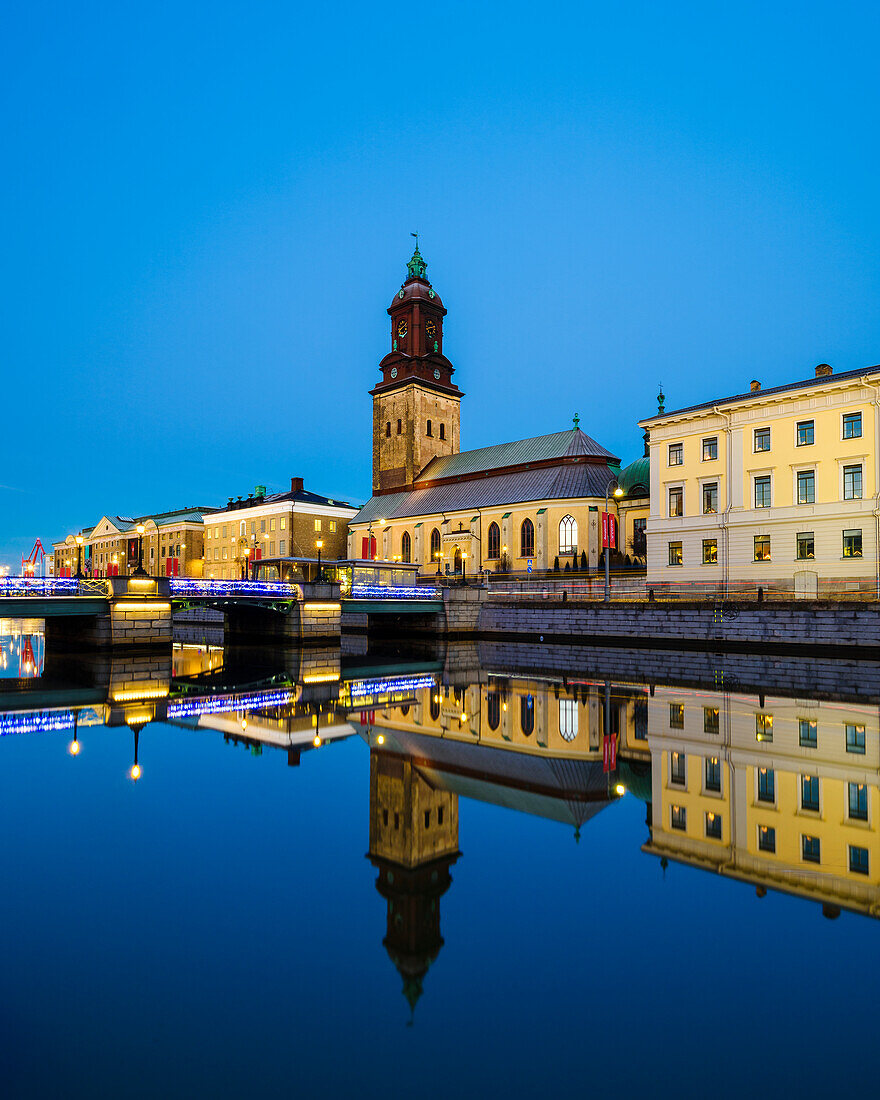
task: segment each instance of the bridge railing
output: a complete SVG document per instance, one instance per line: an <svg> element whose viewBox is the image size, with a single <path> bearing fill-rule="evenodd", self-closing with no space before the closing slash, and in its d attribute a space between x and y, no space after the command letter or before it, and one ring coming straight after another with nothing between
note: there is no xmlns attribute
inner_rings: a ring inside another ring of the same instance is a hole
<svg viewBox="0 0 880 1100"><path fill-rule="evenodd" d="M443 597L441 588L426 585L410 586L390 586L363 584L353 584L351 590L351 599L388 600L437 600Z"/></svg>
<svg viewBox="0 0 880 1100"><path fill-rule="evenodd" d="M275 598L298 600L302 598L302 587L295 583L276 581L212 580L181 578L171 578L170 583L170 593L172 597L205 598L228 598L232 597Z"/></svg>
<svg viewBox="0 0 880 1100"><path fill-rule="evenodd" d="M93 579L20 577L1 577L0 582L0 597L37 597L84 596L104 598L108 597L108 588L106 580Z"/></svg>

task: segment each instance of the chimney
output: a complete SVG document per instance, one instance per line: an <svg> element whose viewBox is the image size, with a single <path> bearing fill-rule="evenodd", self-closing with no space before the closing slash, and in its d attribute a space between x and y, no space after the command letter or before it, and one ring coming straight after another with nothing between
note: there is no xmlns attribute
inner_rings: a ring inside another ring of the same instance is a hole
<svg viewBox="0 0 880 1100"><path fill-rule="evenodd" d="M831 376L833 372L833 369L831 365L824 363L816 366L815 369L815 377Z"/></svg>
<svg viewBox="0 0 880 1100"><path fill-rule="evenodd" d="M757 380L752 380L750 384L751 392L755 393L760 391L761 387L761 383Z"/></svg>
<svg viewBox="0 0 880 1100"><path fill-rule="evenodd" d="M291 492L303 492L303 477L291 477Z"/></svg>

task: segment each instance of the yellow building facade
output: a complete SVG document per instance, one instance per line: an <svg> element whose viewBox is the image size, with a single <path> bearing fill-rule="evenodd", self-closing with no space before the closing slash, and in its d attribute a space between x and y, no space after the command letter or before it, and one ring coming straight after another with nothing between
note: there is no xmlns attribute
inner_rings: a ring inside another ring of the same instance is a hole
<svg viewBox="0 0 880 1100"><path fill-rule="evenodd" d="M747 393L673 412L662 411L641 423L650 434L650 513L647 531L649 585L685 583L729 588L758 586L808 596L849 589L875 595L880 585L878 489L880 368L836 374L823 363L810 379L764 390L756 380Z"/></svg>

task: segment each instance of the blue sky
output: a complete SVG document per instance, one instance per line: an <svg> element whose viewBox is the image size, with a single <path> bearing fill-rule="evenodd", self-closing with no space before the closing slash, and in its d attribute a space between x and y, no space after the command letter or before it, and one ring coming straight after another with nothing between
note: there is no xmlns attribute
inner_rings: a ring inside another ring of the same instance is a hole
<svg viewBox="0 0 880 1100"><path fill-rule="evenodd" d="M47 544L106 512L134 513L223 501L260 483L281 490L295 474L320 493L360 501L370 495L370 389L388 342L386 308L401 281L417 228L431 279L448 307L444 344L463 390L462 437L465 448L558 430L578 411L582 427L627 460L641 453L637 419L653 411L661 379L671 407L743 389L754 376L768 385L807 376L820 360L848 370L880 361L877 52L880 10L873 4L455 4L425 6L157 3L150 6L30 3L7 10L0 47L6 169L0 176L3 241L0 277L4 397L0 559L11 565L39 534Z"/></svg>

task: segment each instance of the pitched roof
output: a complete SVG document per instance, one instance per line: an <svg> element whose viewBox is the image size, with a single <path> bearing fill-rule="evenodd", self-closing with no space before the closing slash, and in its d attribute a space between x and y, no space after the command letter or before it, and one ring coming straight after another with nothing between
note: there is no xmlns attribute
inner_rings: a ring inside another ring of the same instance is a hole
<svg viewBox="0 0 880 1100"><path fill-rule="evenodd" d="M253 496L233 501L220 509L213 510L213 514L228 513L247 508L258 508L264 505L278 503L287 501L297 503L313 504L344 509L355 509L357 506L335 498L329 498L303 489L271 494L258 498Z"/></svg>
<svg viewBox="0 0 880 1100"><path fill-rule="evenodd" d="M832 384L841 380L854 380L864 376L880 372L880 365L828 375L822 375L773 387L738 394L722 398L718 398L678 409L655 414L642 419L639 423L643 425L719 405L725 405L748 400L759 400L764 396L777 394L791 390L807 389L817 386Z"/></svg>
<svg viewBox="0 0 880 1100"><path fill-rule="evenodd" d="M433 459L420 474L416 482L459 476L465 476L535 462L581 456L610 460L617 465L620 459L578 428L472 450Z"/></svg>
<svg viewBox="0 0 880 1100"><path fill-rule="evenodd" d="M580 463L568 465L545 466L535 469L470 478L406 492L375 496L369 500L352 520L353 524L374 521L379 518L391 519L517 504L530 501L604 496L610 478L618 473L607 464Z"/></svg>

